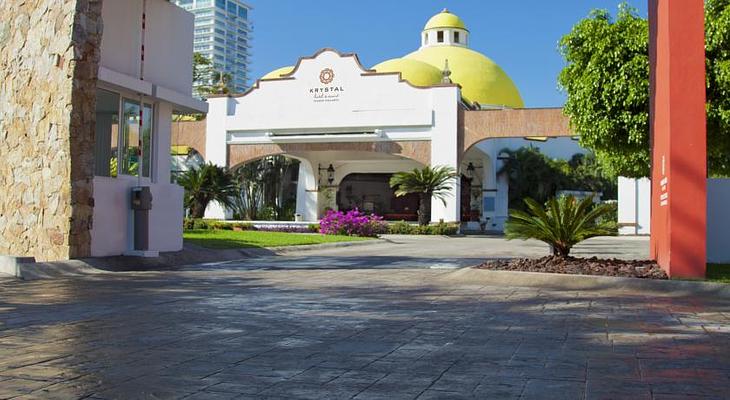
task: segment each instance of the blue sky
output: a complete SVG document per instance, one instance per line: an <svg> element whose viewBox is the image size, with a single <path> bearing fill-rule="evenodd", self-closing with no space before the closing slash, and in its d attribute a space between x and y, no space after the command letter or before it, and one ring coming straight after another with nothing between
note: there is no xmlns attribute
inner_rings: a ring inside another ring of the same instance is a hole
<svg viewBox="0 0 730 400"><path fill-rule="evenodd" d="M361 1L339 0L248 0L254 10L249 14L254 26L252 76L257 78L274 69L295 63L300 56L310 55L324 47L332 47L344 52L356 52L366 67L370 67L384 60L402 56L418 48L420 33L426 21L434 14L446 7L464 20L471 34L471 47L496 61L514 80L521 92L527 107L562 106L565 97L557 88L557 77L564 63L557 50L557 43L561 36L569 32L573 25L595 8L609 9L614 15L621 0L379 0ZM637 8L642 16L647 15L647 0L629 0L628 3Z"/></svg>

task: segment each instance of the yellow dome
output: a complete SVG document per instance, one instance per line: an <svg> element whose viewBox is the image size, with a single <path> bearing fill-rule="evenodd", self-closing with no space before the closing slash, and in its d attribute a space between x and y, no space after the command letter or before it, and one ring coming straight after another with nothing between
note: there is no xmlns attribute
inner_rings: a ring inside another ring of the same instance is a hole
<svg viewBox="0 0 730 400"><path fill-rule="evenodd" d="M385 61L371 68L382 73L395 72L400 72L402 78L416 86L429 86L437 84L441 81L442 74L439 69L427 63L415 60L402 58L398 59L393 59Z"/></svg>
<svg viewBox="0 0 730 400"><path fill-rule="evenodd" d="M429 19L424 28L424 30L434 29L439 28L455 28L467 30L462 19L448 11L449 10L445 9L443 11L435 15Z"/></svg>
<svg viewBox="0 0 730 400"><path fill-rule="evenodd" d="M283 67L270 72L265 75L261 78L259 78L263 80L270 79L274 79L281 78L283 74L284 75L291 73L294 69L294 66L286 66L288 67Z"/></svg>
<svg viewBox="0 0 730 400"><path fill-rule="evenodd" d="M456 46L435 46L431 47L424 47L406 56L405 58L425 62L440 70L444 68L447 59L451 74L450 79L462 86L462 97L469 102L477 102L482 105L504 106L514 108L523 108L524 104L518 89L508 75L495 63L484 55L464 47Z"/></svg>

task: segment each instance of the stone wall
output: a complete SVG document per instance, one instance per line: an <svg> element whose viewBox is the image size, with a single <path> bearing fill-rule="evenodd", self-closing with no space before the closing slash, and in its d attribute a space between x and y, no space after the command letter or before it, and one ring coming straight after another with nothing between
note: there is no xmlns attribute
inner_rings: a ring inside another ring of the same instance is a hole
<svg viewBox="0 0 730 400"><path fill-rule="evenodd" d="M205 157L206 132L206 120L200 121L188 121L172 122L171 140L171 146L188 146L194 149L204 157Z"/></svg>
<svg viewBox="0 0 730 400"><path fill-rule="evenodd" d="M39 260L56 260L87 256L90 252L90 231L93 207L93 152L95 113L95 92L101 35L101 0L1 0L0 5L0 134L0 226L0 254L32 256Z"/></svg>

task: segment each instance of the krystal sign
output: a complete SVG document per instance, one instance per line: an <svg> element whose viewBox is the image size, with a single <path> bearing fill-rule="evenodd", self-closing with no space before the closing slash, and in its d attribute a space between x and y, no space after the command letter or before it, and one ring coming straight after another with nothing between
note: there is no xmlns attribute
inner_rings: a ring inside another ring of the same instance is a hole
<svg viewBox="0 0 730 400"><path fill-rule="evenodd" d="M315 103L330 102L336 102L340 100L340 96L345 92L344 86L332 85L335 79L335 74L332 68L325 68L319 72L319 80L322 85L323 86L310 88L309 92Z"/></svg>

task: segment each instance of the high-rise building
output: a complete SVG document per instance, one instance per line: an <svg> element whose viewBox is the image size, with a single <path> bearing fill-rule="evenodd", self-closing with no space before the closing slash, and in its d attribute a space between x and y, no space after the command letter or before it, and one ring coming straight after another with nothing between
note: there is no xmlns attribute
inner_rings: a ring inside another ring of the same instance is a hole
<svg viewBox="0 0 730 400"><path fill-rule="evenodd" d="M239 0L173 0L177 5L187 10L195 15L194 36L193 50L211 60L215 71L231 75L229 86L233 92L242 92L247 89L249 78L249 69L252 27L247 16L252 7ZM212 82L195 82L196 88L202 85L210 85Z"/></svg>

